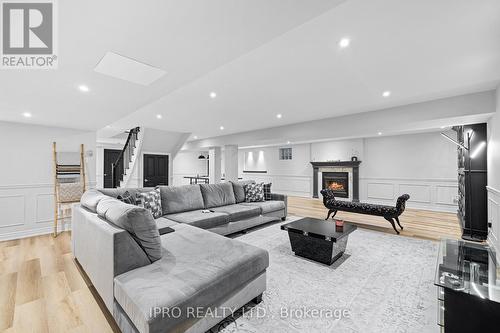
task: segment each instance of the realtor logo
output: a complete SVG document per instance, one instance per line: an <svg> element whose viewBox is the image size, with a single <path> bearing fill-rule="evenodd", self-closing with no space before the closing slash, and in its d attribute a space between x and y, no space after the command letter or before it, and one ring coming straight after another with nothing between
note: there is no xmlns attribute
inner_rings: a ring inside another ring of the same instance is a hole
<svg viewBox="0 0 500 333"><path fill-rule="evenodd" d="M55 53L55 5L54 1L43 1L35 2L2 1L1 5L2 31L2 56L1 67L5 69L13 68L20 69L44 69L57 68L57 56Z"/></svg>

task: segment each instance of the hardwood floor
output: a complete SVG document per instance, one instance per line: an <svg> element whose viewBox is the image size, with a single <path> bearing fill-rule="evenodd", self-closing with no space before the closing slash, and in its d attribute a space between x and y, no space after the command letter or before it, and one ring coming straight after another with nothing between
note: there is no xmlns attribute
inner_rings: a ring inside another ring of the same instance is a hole
<svg viewBox="0 0 500 333"><path fill-rule="evenodd" d="M19 333L70 332L74 333L89 332L119 332L113 321L109 321L105 318L110 314L100 308L104 306L100 299L95 296L95 290L80 271L73 258L70 247L70 232L64 232L54 239L51 235L45 235L17 240L0 242L0 332L11 333Z"/></svg>
<svg viewBox="0 0 500 333"><path fill-rule="evenodd" d="M92 286L73 259L70 247L70 232L64 232L54 239L51 235L45 235L12 241L0 242L0 331L8 333L43 332L120 332ZM460 238L460 229L455 214L430 212L421 210L407 209L400 219L404 229L401 235L436 240L442 237ZM294 197L289 197L289 215L326 218L326 210L320 200ZM339 212L338 217L355 223L361 227L394 234L391 225L382 218L377 217Z"/></svg>
<svg viewBox="0 0 500 333"><path fill-rule="evenodd" d="M407 208L400 218L401 223L404 228L400 234L404 236L436 240L443 238L459 239L461 236L461 230L458 219L455 213L445 213L411 209ZM324 206L321 200L317 199L297 197L288 197L288 212L290 215L311 217L325 219L328 211ZM338 212L336 218L342 219L354 223L360 227L393 234L395 233L390 223L381 217L358 214L343 212Z"/></svg>

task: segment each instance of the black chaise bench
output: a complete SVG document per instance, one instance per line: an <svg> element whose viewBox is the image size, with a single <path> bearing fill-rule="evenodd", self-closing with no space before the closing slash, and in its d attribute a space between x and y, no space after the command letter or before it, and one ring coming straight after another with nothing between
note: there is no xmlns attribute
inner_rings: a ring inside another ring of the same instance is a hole
<svg viewBox="0 0 500 333"><path fill-rule="evenodd" d="M323 189L321 192L323 199L324 206L329 209L326 220L328 220L333 213L332 219L336 215L337 211L343 211L362 214L380 216L384 217L388 221L390 222L397 234L400 232L396 229L395 222L403 229L398 218L404 212L406 201L411 197L407 194L403 194L397 199L396 206L390 206L347 201L336 200L333 191L328 189Z"/></svg>

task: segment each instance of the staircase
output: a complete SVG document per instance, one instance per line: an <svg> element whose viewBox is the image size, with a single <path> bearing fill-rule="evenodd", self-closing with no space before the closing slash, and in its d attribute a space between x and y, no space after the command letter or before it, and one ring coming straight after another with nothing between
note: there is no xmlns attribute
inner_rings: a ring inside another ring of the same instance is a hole
<svg viewBox="0 0 500 333"><path fill-rule="evenodd" d="M132 129L128 132L128 136L124 147L116 161L112 165L112 188L121 187L125 187L128 183L136 162L138 152L142 143L139 137L140 129L141 128L137 127ZM123 173L119 172L123 169Z"/></svg>

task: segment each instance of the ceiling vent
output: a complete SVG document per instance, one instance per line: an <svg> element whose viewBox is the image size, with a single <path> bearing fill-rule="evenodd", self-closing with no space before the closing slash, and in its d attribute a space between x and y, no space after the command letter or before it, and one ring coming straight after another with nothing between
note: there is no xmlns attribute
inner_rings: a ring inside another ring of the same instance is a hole
<svg viewBox="0 0 500 333"><path fill-rule="evenodd" d="M105 55L97 65L94 70L99 73L141 85L147 86L160 78L166 74L166 71L140 62L124 56L111 52L107 52Z"/></svg>

